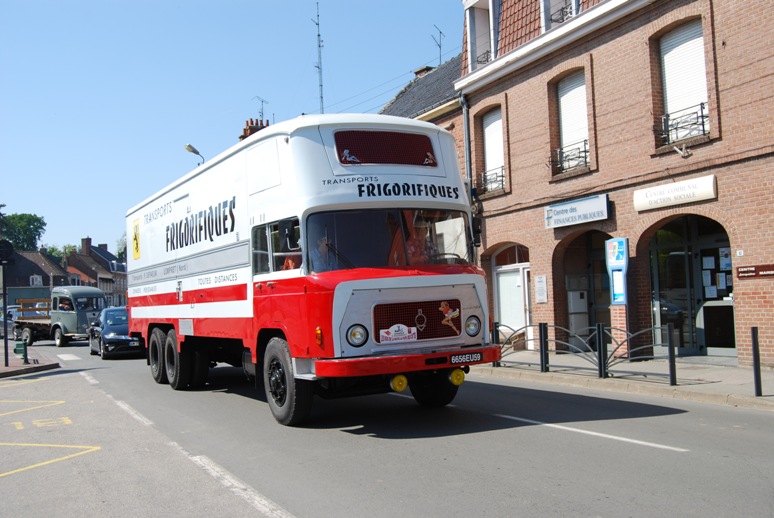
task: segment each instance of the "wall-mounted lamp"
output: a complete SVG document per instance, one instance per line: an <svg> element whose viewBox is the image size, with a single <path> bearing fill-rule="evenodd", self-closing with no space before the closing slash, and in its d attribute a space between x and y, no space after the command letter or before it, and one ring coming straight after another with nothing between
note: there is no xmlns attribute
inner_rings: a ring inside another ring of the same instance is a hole
<svg viewBox="0 0 774 518"><path fill-rule="evenodd" d="M202 161L199 165L203 164L204 160L204 157L200 154L196 148L189 144L185 144L185 149L189 152L194 154L198 156L202 159Z"/></svg>

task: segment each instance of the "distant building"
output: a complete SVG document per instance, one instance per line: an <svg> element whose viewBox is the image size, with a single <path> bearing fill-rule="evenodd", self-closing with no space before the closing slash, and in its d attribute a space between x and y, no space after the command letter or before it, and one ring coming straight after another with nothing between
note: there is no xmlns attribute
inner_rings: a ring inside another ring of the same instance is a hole
<svg viewBox="0 0 774 518"><path fill-rule="evenodd" d="M5 268L5 279L3 279L8 295L8 304L16 304L16 299L48 298L51 287L69 284L67 272L58 264L55 258L47 254L45 248L35 252L21 251L14 251L11 262Z"/></svg>
<svg viewBox="0 0 774 518"><path fill-rule="evenodd" d="M85 285L98 287L105 293L106 303L112 306L126 305L126 291L127 287L126 270L126 264L119 261L117 257L108 251L106 244L101 244L96 247L92 247L91 238L87 237L82 239L81 251L71 250L65 260L68 274L72 285Z"/></svg>

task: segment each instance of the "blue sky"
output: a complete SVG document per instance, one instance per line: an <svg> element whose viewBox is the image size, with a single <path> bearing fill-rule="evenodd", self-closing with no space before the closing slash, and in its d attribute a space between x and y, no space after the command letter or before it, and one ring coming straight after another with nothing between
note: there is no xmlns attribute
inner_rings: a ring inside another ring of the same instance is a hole
<svg viewBox="0 0 774 518"><path fill-rule="evenodd" d="M31 213L43 217L48 225L39 245L80 245L82 237L91 237L94 244L106 243L111 252L125 231L123 218L128 209L197 166L198 157L185 151L185 143L193 144L207 160L236 143L246 120L261 116L275 123L306 113L320 113L316 11L318 3L313 0L4 0L0 13L0 203L5 203L4 214ZM439 63L438 28L442 31L440 59L446 62L462 50L463 9L461 0L320 0L324 113L359 112L376 113L413 78L412 70Z"/></svg>

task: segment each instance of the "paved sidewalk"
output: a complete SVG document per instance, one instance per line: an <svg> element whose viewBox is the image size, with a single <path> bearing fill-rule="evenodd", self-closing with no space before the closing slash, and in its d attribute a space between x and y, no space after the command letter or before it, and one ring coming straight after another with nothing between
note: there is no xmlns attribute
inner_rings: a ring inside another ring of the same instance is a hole
<svg viewBox="0 0 774 518"><path fill-rule="evenodd" d="M676 360L676 386L670 386L669 365L666 359L639 361L623 361L612 366L606 379L599 379L597 366L579 355L549 353L548 373L540 373L540 361L538 351L514 351L504 357L500 367L482 365L474 367L472 372L492 376L560 385L570 385L596 389L648 395L717 404L774 411L774 369L761 368L761 397L755 397L754 373L752 367L739 367L735 357L683 357Z"/></svg>
<svg viewBox="0 0 774 518"><path fill-rule="evenodd" d="M678 358L676 364L676 386L669 386L669 368L666 360L655 360L617 363L610 370L610 378L599 379L596 365L576 355L549 353L549 372L541 373L538 353L534 351L516 351L505 357L501 366L479 365L472 368L472 373L487 376L500 377L561 386L565 385L639 394L765 410L774 411L774 369L763 368L761 372L762 397L756 397L753 370L749 367L739 367L736 358L710 357L696 357ZM0 364L0 378L27 374L60 368L56 356L57 350L53 345L28 348L28 364L25 365L20 355L14 354L14 343L9 342L8 367L4 361Z"/></svg>
<svg viewBox="0 0 774 518"><path fill-rule="evenodd" d="M3 349L2 358L0 361L0 378L8 377L32 373L59 368L60 366L55 357L33 346L28 348L27 357L28 363L25 365L22 355L18 355L13 352L17 341L8 341L8 366L6 366L4 346L2 340L0 340L0 349Z"/></svg>

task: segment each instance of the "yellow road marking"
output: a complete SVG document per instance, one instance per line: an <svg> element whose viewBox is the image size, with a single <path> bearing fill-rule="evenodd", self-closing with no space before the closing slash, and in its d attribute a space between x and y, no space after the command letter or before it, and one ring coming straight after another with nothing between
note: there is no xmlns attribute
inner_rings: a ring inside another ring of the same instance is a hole
<svg viewBox="0 0 774 518"><path fill-rule="evenodd" d="M22 412L60 405L65 403L65 401L47 401L43 400L39 401L33 400L0 400L0 404L11 403L25 403L36 404L40 403L39 405L18 409L6 412L0 413L0 417Z"/></svg>
<svg viewBox="0 0 774 518"><path fill-rule="evenodd" d="M0 473L0 478L35 468L41 467L61 461L70 459L82 455L100 450L101 450L101 446L87 446L65 445L41 444L17 443L0 443L0 446L37 447L72 449L80 449L81 451L65 456L52 459L32 465L5 472Z"/></svg>

